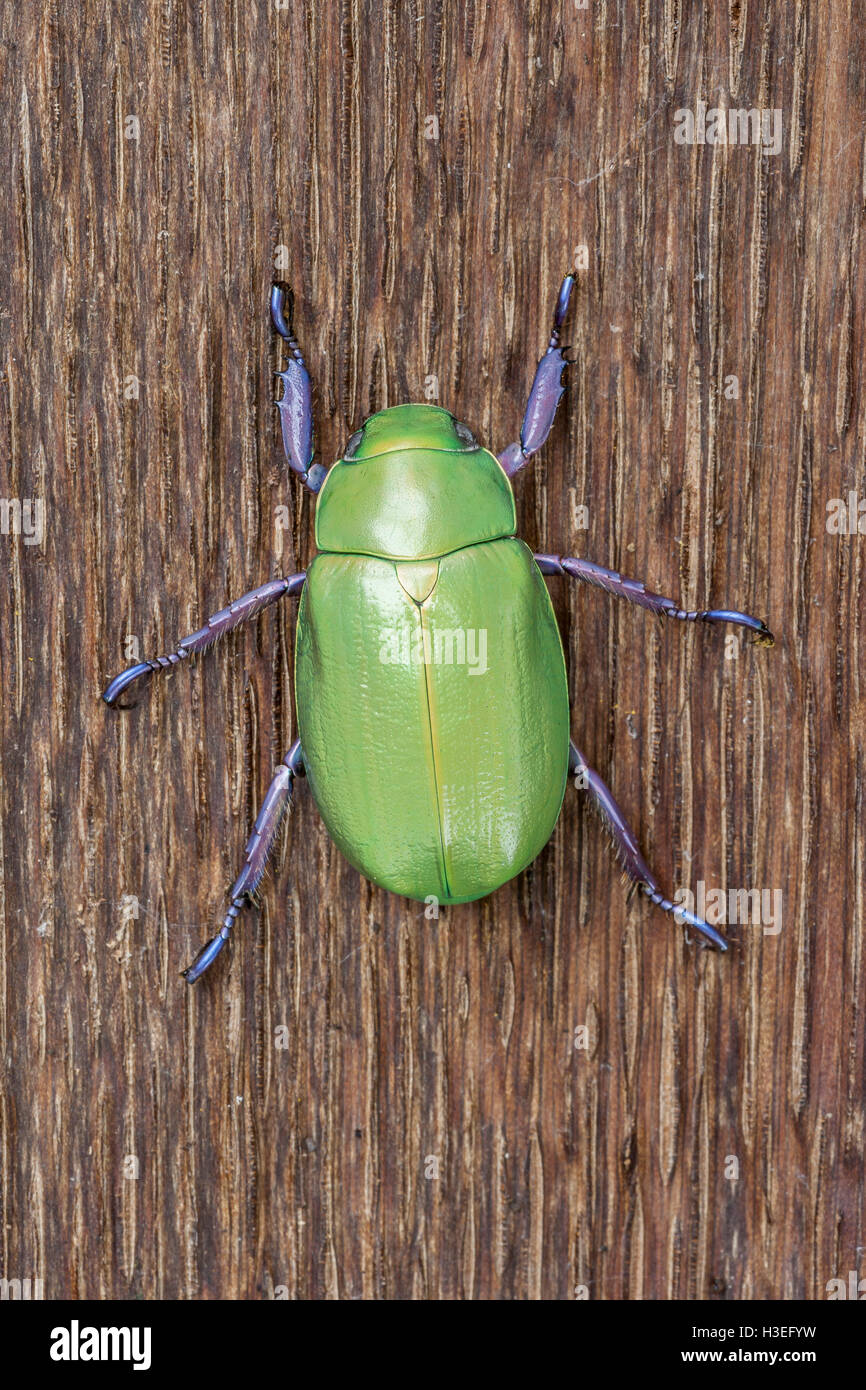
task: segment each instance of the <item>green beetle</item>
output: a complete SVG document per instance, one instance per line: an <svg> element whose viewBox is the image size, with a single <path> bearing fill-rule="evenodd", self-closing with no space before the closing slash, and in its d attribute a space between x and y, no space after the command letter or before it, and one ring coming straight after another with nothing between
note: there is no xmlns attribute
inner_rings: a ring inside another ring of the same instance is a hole
<svg viewBox="0 0 866 1390"><path fill-rule="evenodd" d="M490 894L531 862L547 841L559 814L568 775L569 713L564 655L549 595L530 550L517 538L513 489L497 458L468 440L446 411L427 405L406 405L385 411L369 419L354 452L330 469L315 511L317 554L308 572L298 619L295 681L300 740L311 790L330 834L347 859L376 884L414 899L463 902Z"/></svg>
<svg viewBox="0 0 866 1390"><path fill-rule="evenodd" d="M327 829L346 858L368 878L395 893L422 901L459 904L488 895L525 868L547 843L559 814L570 770L589 793L609 829L626 872L648 897L724 951L727 943L714 928L664 895L609 789L572 742L564 652L544 576L561 573L594 584L661 614L686 621L733 622L772 642L765 624L735 610L686 611L639 583L580 558L533 554L517 536L512 477L542 445L552 429L566 360L559 340L575 279L567 275L560 290L549 344L536 369L519 439L497 456L479 445L468 428L438 406L407 404L381 411L365 421L329 472L314 461L310 376L285 314L285 286L272 287L272 320L291 350L279 405L286 461L317 498L315 533L318 552L307 572L264 584L213 616L169 655L134 665L112 681L102 697L111 706L134 681L178 664L285 594L302 594L297 626L295 680L299 738L281 762L258 815L222 927L183 974L192 983L223 949L236 917L259 883L297 776L305 773Z"/></svg>

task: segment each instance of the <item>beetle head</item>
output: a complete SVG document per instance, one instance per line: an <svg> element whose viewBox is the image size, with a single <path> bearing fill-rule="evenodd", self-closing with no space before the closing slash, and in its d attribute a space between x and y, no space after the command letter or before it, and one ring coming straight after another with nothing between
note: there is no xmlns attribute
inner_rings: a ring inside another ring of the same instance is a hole
<svg viewBox="0 0 866 1390"><path fill-rule="evenodd" d="M359 462L382 454L420 449L460 453L472 452L478 449L478 444L469 427L455 419L451 414L440 407L409 404L386 409L370 417L363 426L350 437L342 456L343 462Z"/></svg>

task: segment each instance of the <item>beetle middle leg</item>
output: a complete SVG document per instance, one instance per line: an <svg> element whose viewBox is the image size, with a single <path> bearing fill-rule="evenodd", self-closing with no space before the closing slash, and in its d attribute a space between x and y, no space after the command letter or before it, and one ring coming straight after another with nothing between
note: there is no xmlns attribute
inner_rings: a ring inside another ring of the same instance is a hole
<svg viewBox="0 0 866 1390"><path fill-rule="evenodd" d="M292 799L293 784L296 777L305 775L300 741L296 740L278 768L259 812L245 850L243 867L230 891L230 905L219 932L198 953L191 965L181 973L188 983L194 983L211 964L226 944L235 921L245 902L251 899L260 882L283 817Z"/></svg>
<svg viewBox="0 0 866 1390"><path fill-rule="evenodd" d="M284 596L300 593L306 578L306 571L295 575L271 581L248 593L210 617L205 626L183 639L175 652L132 666L113 679L102 696L108 706L114 706L122 693L138 679L150 676L158 671L168 669L192 655L202 652L222 636Z"/></svg>
<svg viewBox="0 0 866 1390"><path fill-rule="evenodd" d="M642 855L636 840L609 788L597 772L589 766L584 756L570 739L569 754L569 772L581 776L580 784L589 794L611 835L618 855L628 876L653 903L668 912L675 913L678 920L691 925L721 951L728 950L727 942L711 925L665 896Z"/></svg>
<svg viewBox="0 0 866 1390"><path fill-rule="evenodd" d="M544 575L566 574L575 579L597 586L618 597L624 598L659 615L689 622L702 621L714 623L731 623L745 627L756 634L756 640L763 645L773 645L773 636L763 621L735 610L683 610L671 599L647 590L641 581L626 578L618 573L584 559L545 554L534 554L534 560Z"/></svg>
<svg viewBox="0 0 866 1390"><path fill-rule="evenodd" d="M512 476L543 446L551 431L559 401L565 390L561 383L562 373L568 363L560 344L560 337L575 280L574 274L567 274L560 288L549 344L538 364L521 426L520 440L509 445L497 457L507 475Z"/></svg>

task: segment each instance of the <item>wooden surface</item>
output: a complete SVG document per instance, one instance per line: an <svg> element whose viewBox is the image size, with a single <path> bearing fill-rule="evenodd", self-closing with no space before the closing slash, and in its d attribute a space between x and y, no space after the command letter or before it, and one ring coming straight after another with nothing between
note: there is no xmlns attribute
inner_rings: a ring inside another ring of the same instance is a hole
<svg viewBox="0 0 866 1390"><path fill-rule="evenodd" d="M827 534L827 501L866 488L864 35L853 6L794 3L485 6L479 3L229 5L51 0L4 11L0 63L4 109L0 260L0 496L45 500L42 542L0 535L2 723L2 1203L0 1276L44 1279L45 1297L567 1298L823 1298L827 1280L861 1267L864 1239L864 538ZM98 696L137 636L143 657L162 653L232 596L311 560L313 507L281 465L272 373L281 362L265 309L277 247L296 293L296 327L315 380L320 457L328 461L372 409L422 396L435 373L441 401L498 448L514 437L560 279L581 244L589 251L567 340L577 361L550 445L517 482L519 530L533 548L588 555L694 605L737 605L770 620L777 647L726 649L724 631L684 628L552 579L572 685L572 733L617 793L664 885L781 890L782 931L735 925L727 958L699 950L656 909L627 897L600 826L572 788L552 841L531 869L491 899L425 920L422 908L363 883L329 843L304 784L259 911L247 912L228 958L192 991L177 975L218 922L257 805L296 728L291 695L294 603L264 615L196 665L150 686L132 713L109 713ZM782 149L677 144L675 112L699 101L782 110Z"/></svg>

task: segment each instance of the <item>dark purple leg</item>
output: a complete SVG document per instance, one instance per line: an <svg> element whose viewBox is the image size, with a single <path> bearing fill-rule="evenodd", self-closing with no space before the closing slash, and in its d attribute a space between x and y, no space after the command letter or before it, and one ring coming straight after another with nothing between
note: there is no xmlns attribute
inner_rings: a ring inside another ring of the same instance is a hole
<svg viewBox="0 0 866 1390"><path fill-rule="evenodd" d="M734 610L698 610L688 611L680 609L673 600L647 590L641 581L625 578L619 574L583 559L536 553L534 560L544 575L562 574L599 587L616 596L621 597L660 615L686 621L726 622L741 625L756 633L757 639L761 644L772 645L774 639L770 631L762 621Z"/></svg>
<svg viewBox="0 0 866 1390"><path fill-rule="evenodd" d="M568 274L563 281L559 293L550 340L546 351L538 363L521 428L520 441L511 444L497 456L507 475L512 476L523 467L528 458L540 449L550 433L559 401L564 392L561 382L562 373L567 363L560 345L560 337L575 279L574 275Z"/></svg>
<svg viewBox="0 0 866 1390"><path fill-rule="evenodd" d="M218 934L201 949L190 966L181 973L188 983L193 983L205 972L223 948L242 906L251 898L260 882L283 817L291 801L293 784L296 777L304 774L303 758L299 739L292 746L279 766L267 793L246 846L243 867L230 892L230 905Z"/></svg>
<svg viewBox="0 0 866 1390"><path fill-rule="evenodd" d="M595 806L612 836L616 851L628 876L652 902L667 912L675 913L678 920L691 925L722 952L728 949L725 939L707 922L666 898L643 857L635 838L610 790L597 772L591 768L574 742L570 740L569 766L571 774L581 774L581 786L588 791Z"/></svg>
<svg viewBox="0 0 866 1390"><path fill-rule="evenodd" d="M168 669L192 655L203 651L219 638L285 595L293 595L300 592L307 576L304 571L296 575L271 581L246 594L226 608L211 616L205 626L182 640L176 652L156 659L134 665L113 679L103 694L103 698L109 706L114 705L121 694L136 680L162 670Z"/></svg>
<svg viewBox="0 0 866 1390"><path fill-rule="evenodd" d="M284 371L278 374L283 384L283 395L277 403L280 415L284 450L289 465L311 492L317 493L323 483L327 470L322 464L314 464L312 393L311 381L302 355L286 314L288 287L276 282L271 289L270 307L273 324L288 346L291 355Z"/></svg>

